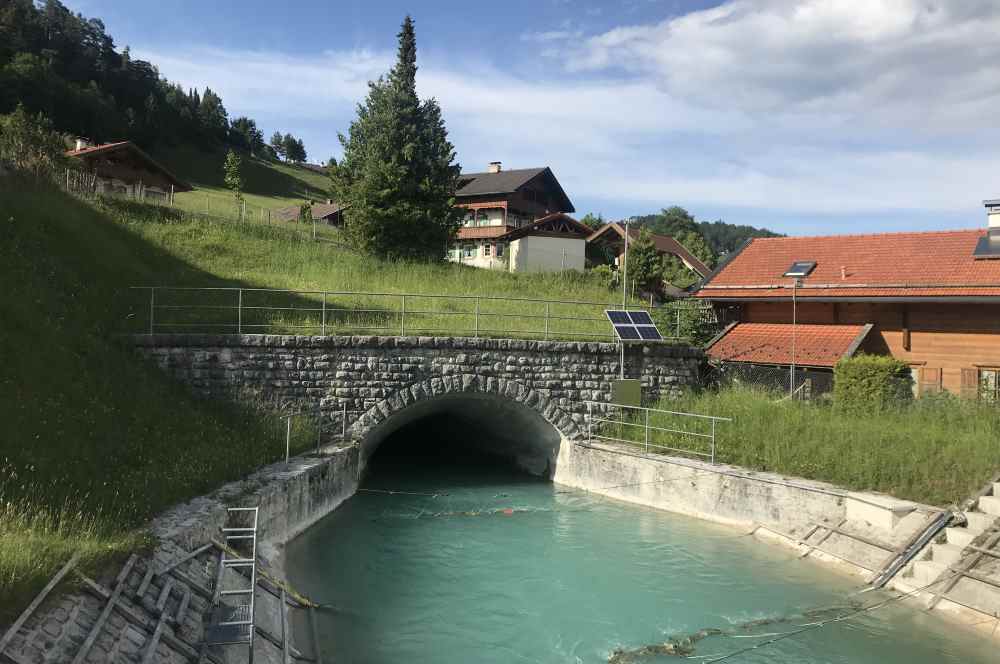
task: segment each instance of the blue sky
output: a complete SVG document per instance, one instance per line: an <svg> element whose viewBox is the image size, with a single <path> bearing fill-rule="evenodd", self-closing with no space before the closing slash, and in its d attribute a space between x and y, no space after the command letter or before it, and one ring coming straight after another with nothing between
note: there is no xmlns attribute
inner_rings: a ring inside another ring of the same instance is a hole
<svg viewBox="0 0 1000 664"><path fill-rule="evenodd" d="M447 2L303 1L293 3L172 0L164 3L67 0L71 9L103 19L119 46L130 45L134 56L152 60L170 80L220 91L231 117L249 114L265 132L290 131L303 139L313 162L340 155L336 133L346 131L368 81L391 67L399 23L407 12L417 21L419 94L438 98L462 167L475 171L498 159L508 168L551 165L581 214L591 211L616 219L680 203L699 218L757 225L796 235L984 226L982 199L1000 197L1000 4L992 0L733 0L708 2L679 0Z"/></svg>

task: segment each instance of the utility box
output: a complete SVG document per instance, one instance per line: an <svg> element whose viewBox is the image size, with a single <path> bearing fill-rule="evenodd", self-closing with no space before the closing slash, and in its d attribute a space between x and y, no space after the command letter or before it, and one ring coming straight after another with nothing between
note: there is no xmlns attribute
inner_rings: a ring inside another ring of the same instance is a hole
<svg viewBox="0 0 1000 664"><path fill-rule="evenodd" d="M641 381L637 379L621 379L612 381L612 390L611 401L613 404L629 406L641 406L642 394L642 388Z"/></svg>

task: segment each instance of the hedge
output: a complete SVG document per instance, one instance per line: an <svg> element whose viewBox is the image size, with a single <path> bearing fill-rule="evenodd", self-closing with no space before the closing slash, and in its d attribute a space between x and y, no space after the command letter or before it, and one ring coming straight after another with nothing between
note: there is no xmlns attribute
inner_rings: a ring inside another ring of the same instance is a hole
<svg viewBox="0 0 1000 664"><path fill-rule="evenodd" d="M892 357L860 354L853 357L840 360L836 365L834 371L834 403L836 407L848 412L868 413L881 411L909 403L913 400L912 379L908 365Z"/></svg>

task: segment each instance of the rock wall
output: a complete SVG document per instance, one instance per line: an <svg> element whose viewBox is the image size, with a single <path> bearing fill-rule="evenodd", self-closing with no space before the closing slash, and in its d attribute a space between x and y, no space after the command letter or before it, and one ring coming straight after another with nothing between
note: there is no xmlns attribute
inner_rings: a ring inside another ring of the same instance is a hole
<svg viewBox="0 0 1000 664"><path fill-rule="evenodd" d="M230 397L244 390L267 401L321 410L327 428L341 427L340 414L345 407L352 423L367 413L379 419L377 410L388 416L389 410L378 406L422 383L442 393L462 392L475 382L478 391L490 391L490 379L508 384L501 395L514 399L532 392L582 424L586 400L609 401L612 381L620 377L620 346L607 343L538 341L437 337L328 337L241 335L137 335L132 340L138 351L203 396ZM697 384L704 355L700 349L660 344L626 346L625 377L641 379L646 399L674 396L684 387Z"/></svg>

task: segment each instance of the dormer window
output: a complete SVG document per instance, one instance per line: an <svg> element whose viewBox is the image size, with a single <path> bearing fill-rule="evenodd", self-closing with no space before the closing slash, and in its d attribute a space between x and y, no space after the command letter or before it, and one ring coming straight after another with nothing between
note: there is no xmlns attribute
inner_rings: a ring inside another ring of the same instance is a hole
<svg viewBox="0 0 1000 664"><path fill-rule="evenodd" d="M808 276L816 267L816 261L795 261L787 271L782 275L786 277L795 277L800 278Z"/></svg>

